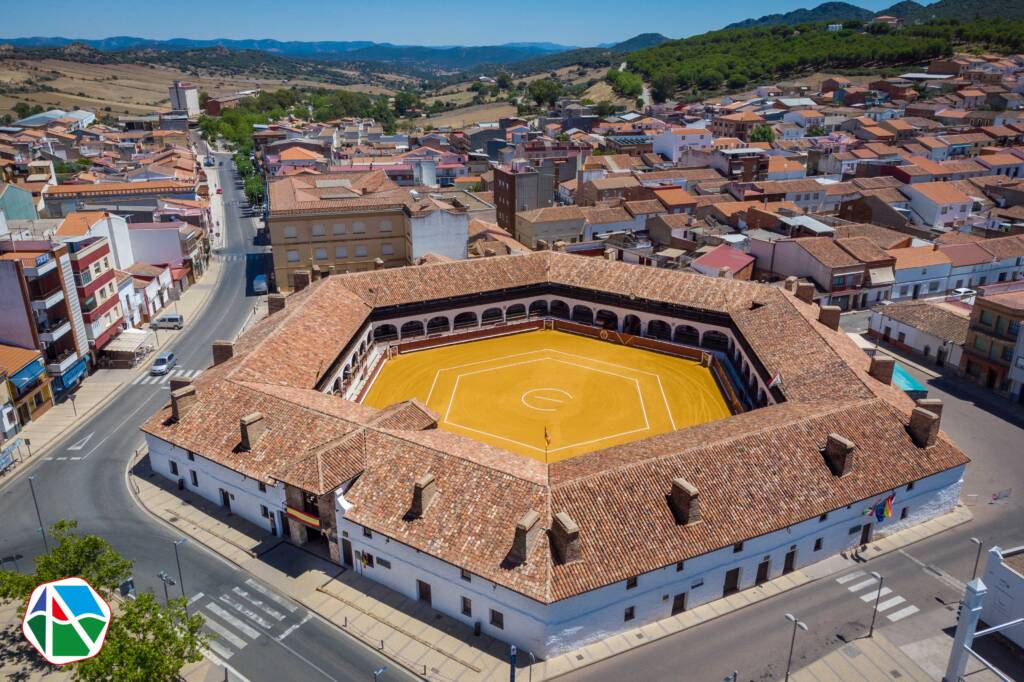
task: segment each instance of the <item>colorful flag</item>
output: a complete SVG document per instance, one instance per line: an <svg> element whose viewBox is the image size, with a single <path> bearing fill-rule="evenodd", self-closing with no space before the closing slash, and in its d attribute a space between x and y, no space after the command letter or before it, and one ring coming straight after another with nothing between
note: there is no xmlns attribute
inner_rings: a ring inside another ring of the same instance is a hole
<svg viewBox="0 0 1024 682"><path fill-rule="evenodd" d="M887 518L891 518L893 514L892 507L892 503L894 499L894 494L890 494L887 498L875 505L874 512L877 521L880 522Z"/></svg>
<svg viewBox="0 0 1024 682"><path fill-rule="evenodd" d="M894 494L890 494L886 500L885 499L884 514L885 518L891 518L893 515L893 508Z"/></svg>
<svg viewBox="0 0 1024 682"><path fill-rule="evenodd" d="M768 386L769 390L774 387L782 385L782 381L781 372L774 375Z"/></svg>

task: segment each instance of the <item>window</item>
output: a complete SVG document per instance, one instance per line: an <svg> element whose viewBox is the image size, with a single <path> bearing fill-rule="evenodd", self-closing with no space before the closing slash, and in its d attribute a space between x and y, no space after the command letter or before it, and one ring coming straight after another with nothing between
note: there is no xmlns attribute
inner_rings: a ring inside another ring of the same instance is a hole
<svg viewBox="0 0 1024 682"><path fill-rule="evenodd" d="M462 596L461 601L461 614L467 617L472 617L472 602L470 598Z"/></svg>
<svg viewBox="0 0 1024 682"><path fill-rule="evenodd" d="M940 282L938 281L931 281L928 286L929 292L935 292L939 290Z"/></svg>
<svg viewBox="0 0 1024 682"><path fill-rule="evenodd" d="M906 485L906 491L908 491L908 492L913 490L916 483L912 481Z"/></svg>
<svg viewBox="0 0 1024 682"><path fill-rule="evenodd" d="M373 535L371 530L367 527L364 526L362 529L362 533L363 537L370 539L372 539Z"/></svg>
<svg viewBox="0 0 1024 682"><path fill-rule="evenodd" d="M103 268L108 270L110 266L109 261L109 257L104 257L103 262Z"/></svg>
<svg viewBox="0 0 1024 682"><path fill-rule="evenodd" d="M1002 360L1008 362L1012 361L1012 358L1014 350L1012 346L1003 346L1002 349L1001 356Z"/></svg>
<svg viewBox="0 0 1024 682"><path fill-rule="evenodd" d="M502 613L491 608L490 613L490 624L498 629L504 629L504 621Z"/></svg>
<svg viewBox="0 0 1024 682"><path fill-rule="evenodd" d="M626 589L632 589L637 587L638 581L637 576L632 576L626 579Z"/></svg>
<svg viewBox="0 0 1024 682"><path fill-rule="evenodd" d="M897 338L899 343L904 343L906 339L906 334L903 332L899 332Z"/></svg>
<svg viewBox="0 0 1024 682"><path fill-rule="evenodd" d="M820 537L815 540L814 545L813 551L818 552L816 551L821 551L823 542L822 537L821 539Z"/></svg>
<svg viewBox="0 0 1024 682"><path fill-rule="evenodd" d="M191 483L193 487L198 487L198 478L196 472L192 470L190 470L190 477Z"/></svg>
<svg viewBox="0 0 1024 682"><path fill-rule="evenodd" d="M993 316L991 312L987 310L982 310L979 318L981 323L987 326L991 326L993 323Z"/></svg>
<svg viewBox="0 0 1024 682"><path fill-rule="evenodd" d="M460 569L460 578L464 581L471 582L472 576L469 572L464 569Z"/></svg>
<svg viewBox="0 0 1024 682"><path fill-rule="evenodd" d="M358 221L353 223L352 230L353 228L353 233L365 233L365 223Z"/></svg>
<svg viewBox="0 0 1024 682"><path fill-rule="evenodd" d="M261 482L258 482L258 488L259 492L264 493L266 492L266 487L265 483Z"/></svg>
<svg viewBox="0 0 1024 682"><path fill-rule="evenodd" d="M344 235L346 231L344 223L334 223L332 229L333 235Z"/></svg>
<svg viewBox="0 0 1024 682"><path fill-rule="evenodd" d="M377 557L377 565L382 568L391 570L391 565L390 561L383 558Z"/></svg>
<svg viewBox="0 0 1024 682"><path fill-rule="evenodd" d="M355 257L367 257L367 250L366 246L355 246Z"/></svg>
<svg viewBox="0 0 1024 682"><path fill-rule="evenodd" d="M335 259L343 259L348 257L348 252L347 247L343 246L335 246Z"/></svg>
<svg viewBox="0 0 1024 682"><path fill-rule="evenodd" d="M825 512L819 516L819 522L823 522L827 520L828 516L828 512Z"/></svg>
<svg viewBox="0 0 1024 682"><path fill-rule="evenodd" d="M744 543L745 542L741 541L734 544L732 549L733 553L738 553L742 551L744 546Z"/></svg>
<svg viewBox="0 0 1024 682"><path fill-rule="evenodd" d="M314 224L312 230L312 236L317 237L321 237L325 235L325 228L323 224Z"/></svg>
<svg viewBox="0 0 1024 682"><path fill-rule="evenodd" d="M266 505L260 505L260 510L261 516L265 518L269 518L269 511Z"/></svg>
<svg viewBox="0 0 1024 682"><path fill-rule="evenodd" d="M374 559L373 555L369 553L364 551L362 554L363 563L365 567L372 568L374 567Z"/></svg>
<svg viewBox="0 0 1024 682"><path fill-rule="evenodd" d="M287 262L291 263L295 263L299 262L299 252L296 250L288 250L286 253Z"/></svg>
<svg viewBox="0 0 1024 682"><path fill-rule="evenodd" d="M390 221L385 220L380 223L379 228L380 232L392 232L392 225Z"/></svg>
<svg viewBox="0 0 1024 682"><path fill-rule="evenodd" d="M859 523L858 525L853 526L848 529L848 535L852 535L856 534L860 532L862 527Z"/></svg>
<svg viewBox="0 0 1024 682"><path fill-rule="evenodd" d="M908 295L909 291L909 287L907 286L901 286L900 291L900 296L904 296Z"/></svg>
<svg viewBox="0 0 1024 682"><path fill-rule="evenodd" d="M684 570L684 566L685 562L684 561L680 561L676 563L676 572L681 572Z"/></svg>
<svg viewBox="0 0 1024 682"><path fill-rule="evenodd" d="M195 457L194 453L190 452L188 452L187 457L189 461L195 461Z"/></svg>
<svg viewBox="0 0 1024 682"><path fill-rule="evenodd" d="M624 615L624 622L632 621L635 617L635 606L630 606L625 608Z"/></svg>
<svg viewBox="0 0 1024 682"><path fill-rule="evenodd" d="M901 510L900 514L900 518L901 520L905 520L908 516L909 511L908 507L903 507Z"/></svg>
<svg viewBox="0 0 1024 682"><path fill-rule="evenodd" d="M297 227L290 225L286 225L283 230L284 238L289 239L293 239L297 237Z"/></svg>
<svg viewBox="0 0 1024 682"><path fill-rule="evenodd" d="M315 258L318 260L327 260L327 252L326 248L316 248L314 252Z"/></svg>
<svg viewBox="0 0 1024 682"><path fill-rule="evenodd" d="M383 243L381 250L381 254L385 256L389 256L394 254L394 246L390 243Z"/></svg>
<svg viewBox="0 0 1024 682"><path fill-rule="evenodd" d="M173 476L177 476L178 474L178 466L176 462L170 460L169 464L170 468L170 472Z"/></svg>

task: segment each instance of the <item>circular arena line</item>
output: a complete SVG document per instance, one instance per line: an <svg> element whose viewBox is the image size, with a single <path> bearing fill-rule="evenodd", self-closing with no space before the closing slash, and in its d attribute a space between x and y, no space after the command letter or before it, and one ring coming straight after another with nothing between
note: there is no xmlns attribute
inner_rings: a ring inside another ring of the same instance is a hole
<svg viewBox="0 0 1024 682"><path fill-rule="evenodd" d="M521 397L522 403L527 407L534 410L546 412L554 412L563 404L574 399L571 393L561 389L548 387L541 387L524 392ZM542 406L531 403L538 400Z"/></svg>

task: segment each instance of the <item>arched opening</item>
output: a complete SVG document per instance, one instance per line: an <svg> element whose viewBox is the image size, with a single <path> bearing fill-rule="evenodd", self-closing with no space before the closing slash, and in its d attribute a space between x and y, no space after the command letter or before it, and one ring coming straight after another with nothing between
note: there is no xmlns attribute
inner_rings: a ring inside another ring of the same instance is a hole
<svg viewBox="0 0 1024 682"><path fill-rule="evenodd" d="M623 332L634 335L640 335L642 326L640 319L635 315L630 314L625 316L623 323Z"/></svg>
<svg viewBox="0 0 1024 682"><path fill-rule="evenodd" d="M343 369L342 374L342 378L346 381L350 380L352 375L352 371L350 366L346 365Z"/></svg>
<svg viewBox="0 0 1024 682"><path fill-rule="evenodd" d="M341 392L343 389L343 380L340 376L335 379L333 391L332 392L336 394Z"/></svg>
<svg viewBox="0 0 1024 682"><path fill-rule="evenodd" d="M703 337L702 346L708 350L721 351L728 351L729 341L727 336L720 332L712 330L705 333Z"/></svg>
<svg viewBox="0 0 1024 682"><path fill-rule="evenodd" d="M411 337L422 336L424 333L424 328L422 323L418 321L410 321L403 324L400 331L401 338L403 339Z"/></svg>
<svg viewBox="0 0 1024 682"><path fill-rule="evenodd" d="M491 308L483 311L481 318L482 324L494 324L503 320L503 311L499 308Z"/></svg>
<svg viewBox="0 0 1024 682"><path fill-rule="evenodd" d="M559 300L551 301L550 308L550 315L553 317L566 320L570 318L570 310L567 304L563 301Z"/></svg>
<svg viewBox="0 0 1024 682"><path fill-rule="evenodd" d="M477 315L473 312L461 312L454 319L454 329L464 329L474 327L477 325Z"/></svg>
<svg viewBox="0 0 1024 682"><path fill-rule="evenodd" d="M450 330L450 324L447 317L437 316L429 320L427 326L427 333L429 334L442 333Z"/></svg>
<svg viewBox="0 0 1024 682"><path fill-rule="evenodd" d="M389 324L385 324L376 327L373 332L374 341L381 342L394 340L398 338L398 329L393 325Z"/></svg>
<svg viewBox="0 0 1024 682"><path fill-rule="evenodd" d="M515 304L506 309L505 316L506 321L516 319L523 319L526 315L526 307L522 304Z"/></svg>
<svg viewBox="0 0 1024 682"><path fill-rule="evenodd" d="M544 300L538 300L531 303L529 307L529 313L530 317L544 317L548 316L548 303Z"/></svg>
<svg viewBox="0 0 1024 682"><path fill-rule="evenodd" d="M698 346L700 335L698 330L692 326L683 324L677 326L673 333L673 342L694 346Z"/></svg>
<svg viewBox="0 0 1024 682"><path fill-rule="evenodd" d="M759 406L763 406L767 404L767 397L765 391L762 389L760 389L758 395L758 402Z"/></svg>
<svg viewBox="0 0 1024 682"><path fill-rule="evenodd" d="M660 320L652 320L647 327L647 336L663 340L671 340L672 332L670 325L664 321Z"/></svg>
<svg viewBox="0 0 1024 682"><path fill-rule="evenodd" d="M605 329L612 330L616 330L618 327L618 317L616 313L603 309L597 312L595 318L596 325Z"/></svg>
<svg viewBox="0 0 1024 682"><path fill-rule="evenodd" d="M594 320L593 312L589 307L581 305L577 305L573 307L572 314L572 320L581 324L592 325Z"/></svg>

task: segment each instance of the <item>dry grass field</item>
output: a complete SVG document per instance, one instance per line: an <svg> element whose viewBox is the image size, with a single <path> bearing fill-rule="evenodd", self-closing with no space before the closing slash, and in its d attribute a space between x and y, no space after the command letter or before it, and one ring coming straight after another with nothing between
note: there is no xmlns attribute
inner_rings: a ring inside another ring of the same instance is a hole
<svg viewBox="0 0 1024 682"><path fill-rule="evenodd" d="M464 127L473 125L480 122L495 121L503 117L516 115L517 109L514 105L507 103L492 103L461 108L426 118L416 118L411 121L414 126L422 127L431 126L435 128L454 127Z"/></svg>
<svg viewBox="0 0 1024 682"><path fill-rule="evenodd" d="M0 60L0 94L0 113L7 112L19 101L50 107L69 109L76 107L114 114L143 114L169 107L167 88L171 81L178 79L194 82L203 91L216 95L257 87L267 90L296 86L338 88L342 87L313 81L299 80L289 81L240 77L224 78L196 77L176 69L160 66L152 67L134 64L91 64L57 60L26 61L22 60ZM357 84L343 88L374 94L392 94L391 90L377 85ZM32 90L24 93L9 92L12 88L26 85L30 81L41 83L55 91Z"/></svg>

